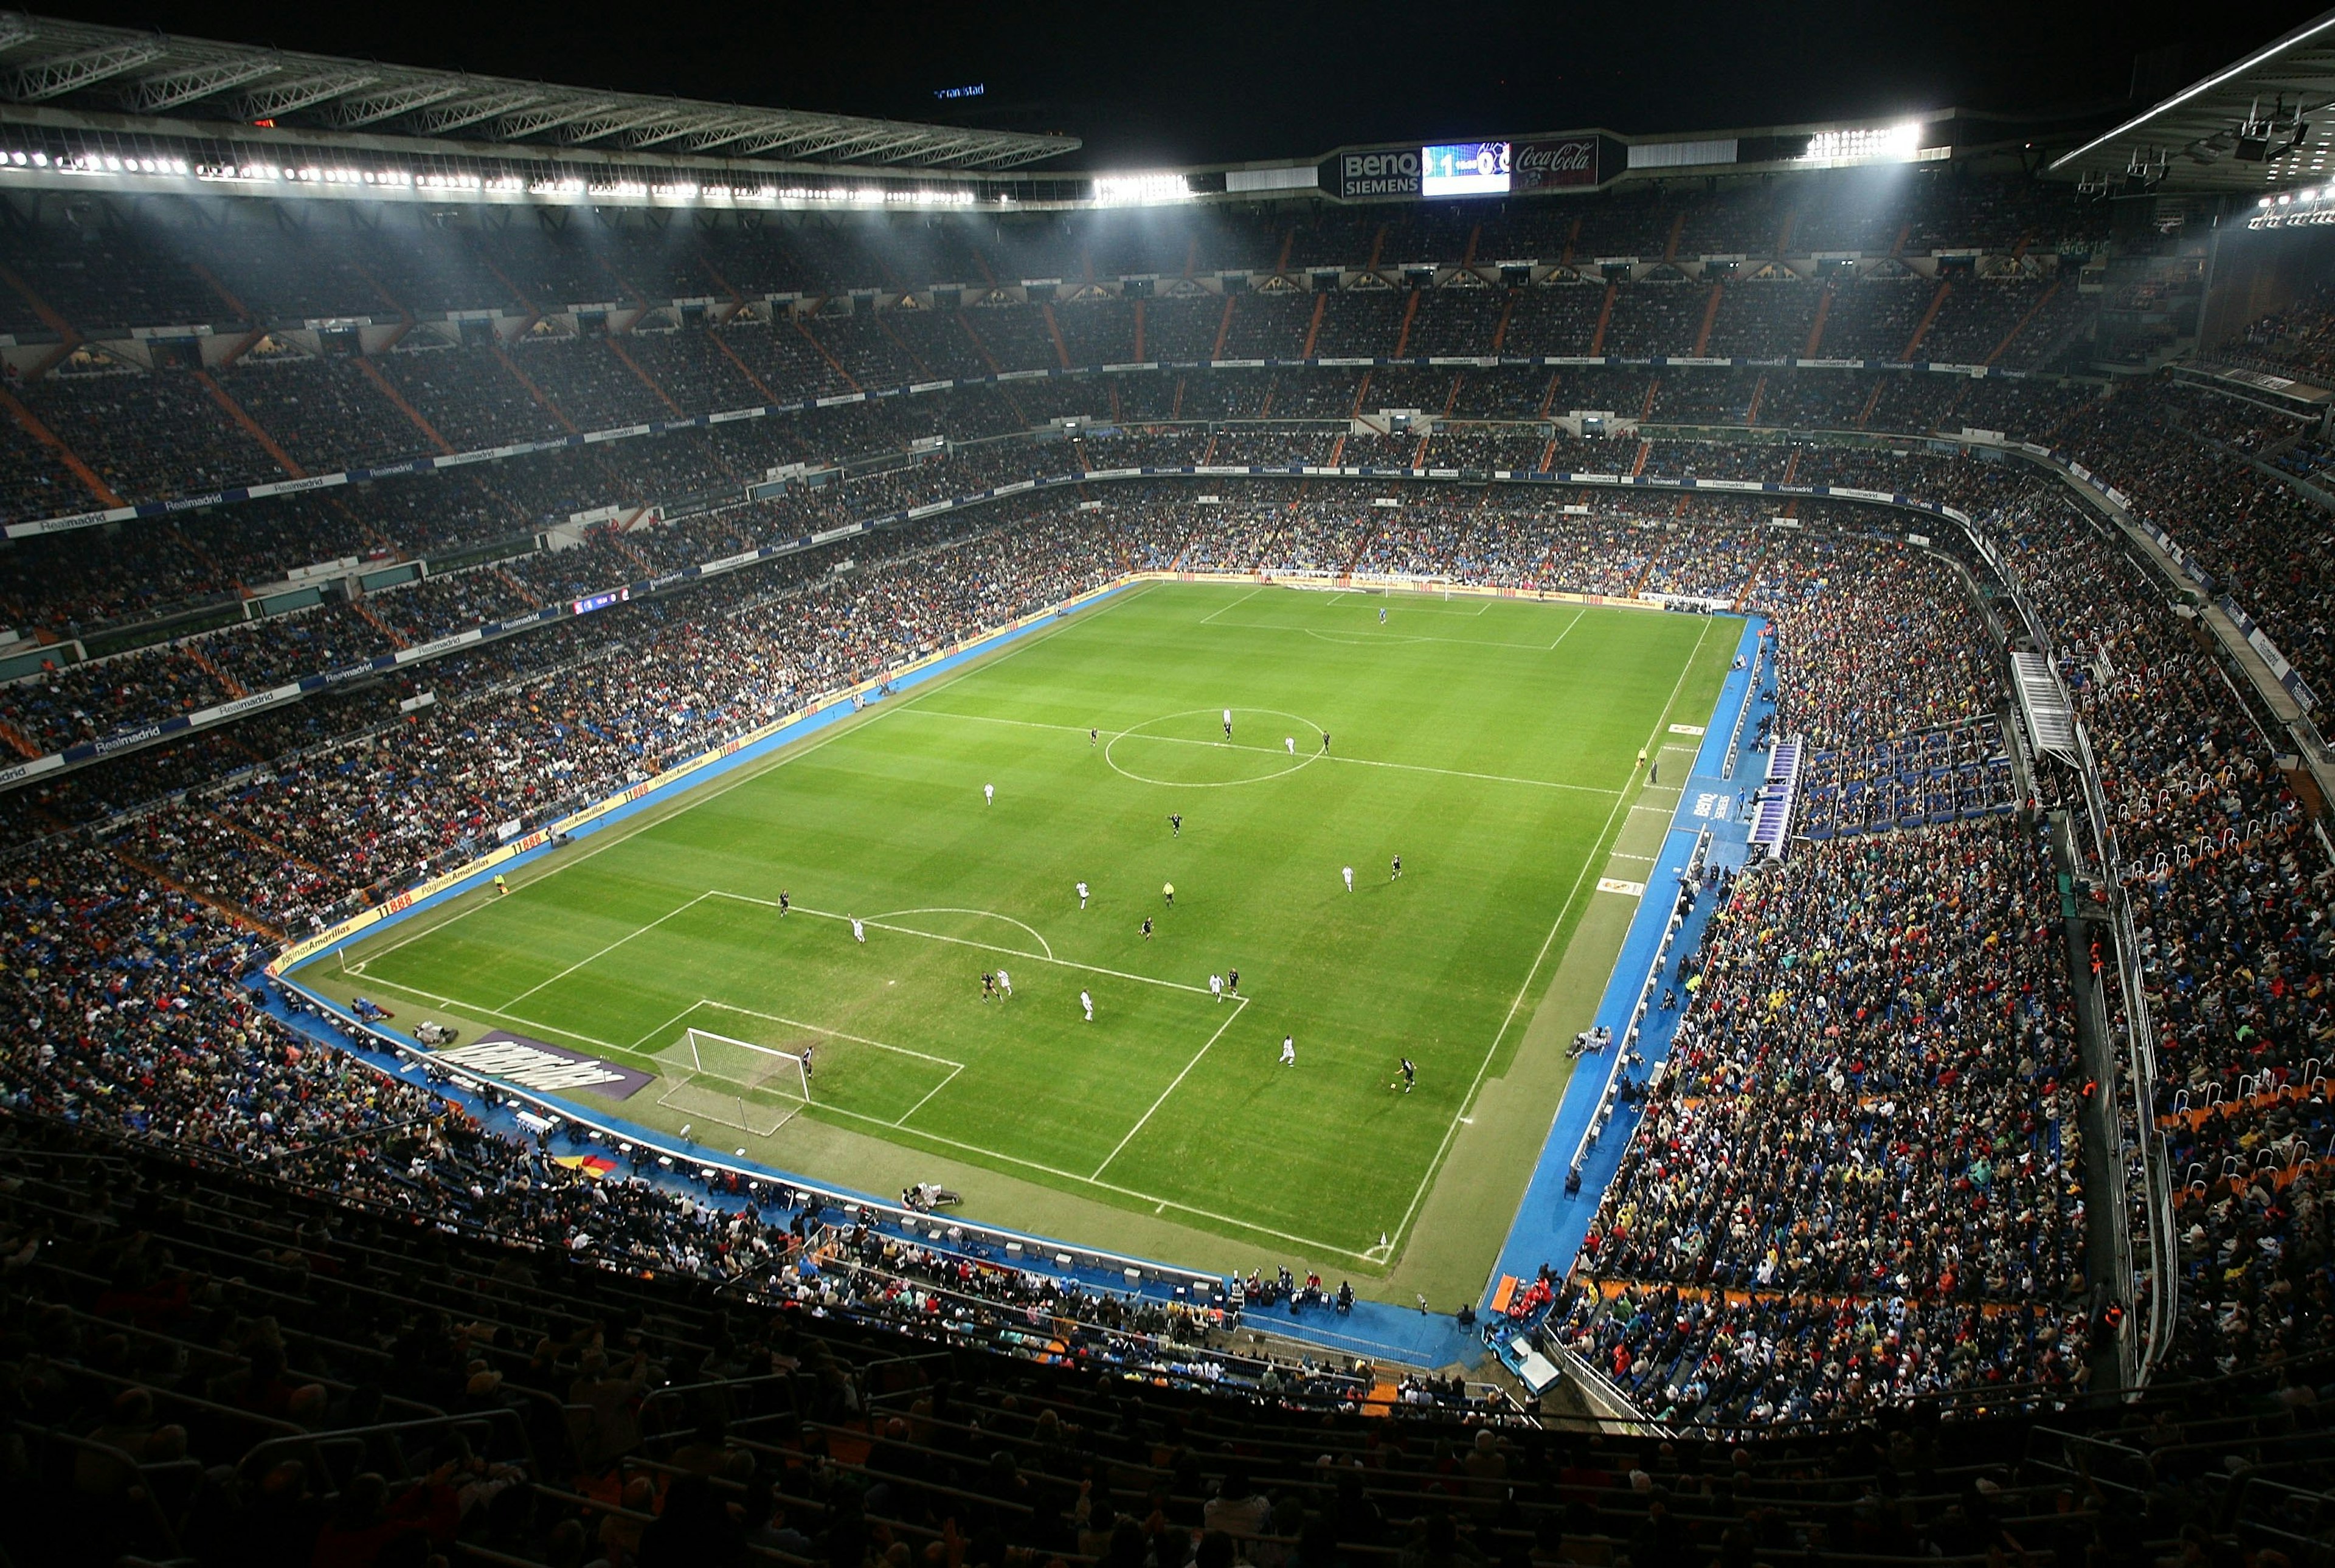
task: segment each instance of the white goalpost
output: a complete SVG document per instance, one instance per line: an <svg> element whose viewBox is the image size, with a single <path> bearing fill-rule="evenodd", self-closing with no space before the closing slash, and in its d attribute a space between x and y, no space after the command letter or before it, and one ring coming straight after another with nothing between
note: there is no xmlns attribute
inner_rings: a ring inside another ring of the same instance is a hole
<svg viewBox="0 0 2335 1568"><path fill-rule="evenodd" d="M810 1072L800 1054L693 1028L686 1028L681 1040L654 1056L666 1084L658 1103L759 1136L769 1137L811 1102Z"/></svg>

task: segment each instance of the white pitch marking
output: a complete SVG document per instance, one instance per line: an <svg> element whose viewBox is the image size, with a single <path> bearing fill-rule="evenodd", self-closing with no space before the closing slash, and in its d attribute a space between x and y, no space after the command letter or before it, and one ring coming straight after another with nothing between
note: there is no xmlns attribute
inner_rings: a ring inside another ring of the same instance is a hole
<svg viewBox="0 0 2335 1568"><path fill-rule="evenodd" d="M804 1029L828 1038L845 1040L961 1070L965 1065L953 1060L793 1019L712 999L702 999L697 1005L778 1022L791 1028Z"/></svg>
<svg viewBox="0 0 2335 1568"><path fill-rule="evenodd" d="M1177 1075L1096 1169L1094 1175L1097 1178L1119 1155L1205 1056L1225 1031L1245 1009L1250 999L1237 998L1235 1012L1225 1019L1194 1056Z"/></svg>
<svg viewBox="0 0 2335 1568"><path fill-rule="evenodd" d="M630 1049L637 1053L652 1039L679 1022L703 1003L703 998L688 1005L663 1022L653 1027L637 1039Z"/></svg>
<svg viewBox="0 0 2335 1568"><path fill-rule="evenodd" d="M1219 607L1197 624L1205 625L1213 623L1216 616L1235 608L1264 591L1264 586L1260 586L1253 588L1240 598Z"/></svg>
<svg viewBox="0 0 2335 1568"><path fill-rule="evenodd" d="M707 893L700 893L677 907L618 938L546 980L528 988L509 1000L503 1006L511 1006L595 962L607 953L688 910L711 895Z"/></svg>
<svg viewBox="0 0 2335 1568"><path fill-rule="evenodd" d="M487 1006L434 993L393 981L376 980L375 986L434 1002L479 1018L516 1022L547 1034L595 1046L605 1051L621 1055L638 1055L629 1048L586 1035L572 1030Z"/></svg>
<svg viewBox="0 0 2335 1568"><path fill-rule="evenodd" d="M652 809L659 811L673 806L688 811L777 769L793 763L836 740L897 712L916 711L916 705L976 672L986 672L1038 644L1073 622L1063 620L1030 630L1011 645L923 682L906 696L851 716L849 722L831 722L815 735L782 746L771 757L689 787ZM601 853L630 840L647 823L635 817L617 829L617 824L593 833L590 844L579 853L562 857L529 885L578 866ZM444 918L423 924L412 934L370 954L365 962L390 954L499 901L490 898L467 900ZM1139 583L1100 607L1113 608L1129 604L1148 593L1153 585ZM429 918L426 913L401 924L418 924Z"/></svg>
<svg viewBox="0 0 2335 1568"><path fill-rule="evenodd" d="M920 1111L928 1101L947 1087L964 1069L959 1066L952 1068L948 1075L893 1123L896 1127L905 1128L908 1119Z"/></svg>
<svg viewBox="0 0 2335 1568"><path fill-rule="evenodd" d="M1309 760L1409 771L1529 787L1612 796L1623 791L1595 787L1513 776L1499 775L1362 758L1333 753L1325 757L1316 751ZM922 716L1085 734L1087 727L969 713L922 706L914 711ZM1131 738L1170 744L1274 752L1274 747L1195 738L1161 735L1130 730L1107 731L1114 739Z"/></svg>
<svg viewBox="0 0 2335 1568"><path fill-rule="evenodd" d="M1330 632L1312 627L1290 627L1226 623L1224 628L1279 632L1295 631L1322 641L1347 646L1369 646L1390 642L1410 643L1436 643L1482 648L1507 649L1524 652L1548 652L1555 644L1547 644L1408 633Z"/></svg>
<svg viewBox="0 0 2335 1568"><path fill-rule="evenodd" d="M887 1122L879 1118L827 1104L814 1102L818 1110L880 1127L891 1127L909 1132L915 1137L976 1155L1105 1190L1137 1201L1154 1204L1158 1213L1169 1209L1274 1238L1299 1247L1368 1262L1371 1255L1274 1229L1254 1222L1104 1182L922 1129L903 1127L900 1122ZM489 1009L391 982L382 982L389 988L426 998L480 1016L505 1018L562 1038L581 1041L617 1054L635 1054L626 1049L567 1030L509 1014L499 1014ZM1123 976L1139 981L1143 977ZM715 1003L726 1009L731 1004ZM1166 985L1173 982L1148 982ZM885 1047L897 1051L903 1048ZM867 1041L879 1046L883 1042Z"/></svg>
<svg viewBox="0 0 2335 1568"><path fill-rule="evenodd" d="M1209 994L1204 987L1126 973L1072 961L1033 954L1028 951L883 924L863 917L862 924L918 938L1051 963L1056 965L1151 985L1175 989L1197 994ZM705 896L720 896L776 908L775 901L714 888ZM848 923L851 916L798 905L791 905L793 913Z"/></svg>
<svg viewBox="0 0 2335 1568"><path fill-rule="evenodd" d="M1371 1261L1370 1253L1356 1252L1245 1220L1096 1179L921 1129L904 1128L916 1137L1095 1187L1132 1199L1234 1226L1296 1245L1362 1261ZM824 1104L818 1109L878 1126L892 1126L880 1118Z"/></svg>
<svg viewBox="0 0 2335 1568"><path fill-rule="evenodd" d="M1017 919L990 911L950 906L935 906L890 911L866 918L872 923L902 916L930 913L957 913L1000 920L1017 926L1031 934L1039 944L1044 958L1051 961L1053 957L1051 946L1043 936L1033 927Z"/></svg>
<svg viewBox="0 0 2335 1568"><path fill-rule="evenodd" d="M1590 870L1590 858L1585 857L1572 889L1521 984L1490 1045L1482 1057L1473 1082L1461 1103L1461 1112L1471 1107L1484 1077L1562 926L1581 893ZM1457 1113L1400 1223L1390 1234L1399 1244L1437 1175L1460 1125ZM1707 621L1658 718L1655 734L1675 702L1714 621ZM1604 842L1613 830L1627 795L1626 789L1615 791L1615 803L1594 841Z"/></svg>

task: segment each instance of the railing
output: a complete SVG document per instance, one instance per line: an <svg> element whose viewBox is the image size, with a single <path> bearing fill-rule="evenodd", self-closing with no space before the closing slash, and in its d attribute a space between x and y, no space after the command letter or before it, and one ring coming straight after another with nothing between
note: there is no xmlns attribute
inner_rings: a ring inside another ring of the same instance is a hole
<svg viewBox="0 0 2335 1568"><path fill-rule="evenodd" d="M2124 1064L2131 1092L2134 1129L2142 1163L2149 1251L2148 1304L2136 1379L2143 1385L2167 1350L2177 1302L2174 1267L2177 1255L2167 1150L2155 1123L2158 1087L2154 1030L2121 852L2086 725L2078 721L2075 731L2086 816L2102 873L2102 895L2108 911L2117 985L2122 998ZM2119 1226L2121 1278L2128 1288L2134 1277L2127 1226ZM2123 1188L2122 1152L2115 1164L2117 1187ZM2114 1201L2127 1201L2120 1189Z"/></svg>
<svg viewBox="0 0 2335 1568"><path fill-rule="evenodd" d="M1577 1189L1586 1160L1610 1118L1622 1069L1637 1041L1656 984L1669 960L1673 944L1684 924L1687 910L1679 906L1675 890L1664 890L1674 903L1655 955L1642 983L1627 1023L1612 1048L1613 1060L1590 1118L1568 1164L1568 1189ZM1680 886L1691 888L1699 884L1711 831L1706 828L1699 831ZM1651 886L1646 896L1654 895Z"/></svg>
<svg viewBox="0 0 2335 1568"><path fill-rule="evenodd" d="M1767 661L1770 638L1757 638L1753 657L1749 670L1749 679L1730 734L1720 776L1723 779L1733 779L1740 754L1740 743L1750 713L1758 699L1764 665Z"/></svg>
<svg viewBox="0 0 2335 1568"><path fill-rule="evenodd" d="M534 1470L540 1467L525 1424L515 1408L495 1408L425 1418L380 1423L360 1427L296 1432L266 1438L245 1452L235 1466L238 1474L255 1480L281 1459L298 1459L310 1466L311 1477L332 1484L317 1486L319 1491L337 1491L343 1482L361 1470L373 1468L384 1451L397 1461L395 1480L418 1478L428 1467L408 1466L402 1438L409 1436L440 1436L451 1431L483 1432L507 1437L508 1446L499 1451ZM344 1474L335 1470L326 1456L334 1450L353 1457ZM473 1443L474 1450L484 1452L488 1445Z"/></svg>
<svg viewBox="0 0 2335 1568"><path fill-rule="evenodd" d="M2335 1568L2335 1534L2330 1534L2330 1524L2335 1521L2335 1503L2328 1493L2309 1491L2264 1476L2249 1475L2241 1481L2235 1513L2237 1532L2251 1542L2281 1549L2303 1568Z"/></svg>
<svg viewBox="0 0 2335 1568"><path fill-rule="evenodd" d="M1565 1374L1583 1389L1584 1399L1601 1424L1614 1424L1635 1436L1651 1436L1667 1441L1679 1436L1676 1428L1642 1417L1626 1393L1592 1363L1552 1335L1541 1334L1537 1338ZM1599 1406L1606 1407L1613 1414L1598 1412Z"/></svg>
<svg viewBox="0 0 2335 1568"><path fill-rule="evenodd" d="M2078 718L2074 731L2087 826L2101 871L2124 1017L2124 1058L2146 1192L2146 1226L2150 1253L2147 1312L2142 1331L2143 1352L2134 1371L2136 1385L2144 1385L2166 1350L2176 1304L2172 1268L2177 1253L2166 1150L2154 1126L2157 1083L2154 1030L2139 962L2139 950L2112 812L2102 788L2087 727ZM1962 530L2004 586L2029 638L2057 676L2061 658L2046 624L2029 601L2020 575L1977 525L1965 524ZM2118 1224L2117 1244L2120 1284L2128 1292L2136 1281L2128 1224ZM2117 1212L2127 1212L2122 1151L2114 1166Z"/></svg>

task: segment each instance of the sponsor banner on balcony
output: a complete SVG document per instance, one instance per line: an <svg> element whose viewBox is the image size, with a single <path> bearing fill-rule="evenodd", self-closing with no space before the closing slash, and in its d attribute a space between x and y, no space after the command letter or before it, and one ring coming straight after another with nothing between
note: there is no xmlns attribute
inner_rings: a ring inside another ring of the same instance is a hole
<svg viewBox="0 0 2335 1568"><path fill-rule="evenodd" d="M1545 141L1518 143L1514 149L1511 162L1511 189L1516 191L1594 186L1598 180L1598 145L1594 136Z"/></svg>

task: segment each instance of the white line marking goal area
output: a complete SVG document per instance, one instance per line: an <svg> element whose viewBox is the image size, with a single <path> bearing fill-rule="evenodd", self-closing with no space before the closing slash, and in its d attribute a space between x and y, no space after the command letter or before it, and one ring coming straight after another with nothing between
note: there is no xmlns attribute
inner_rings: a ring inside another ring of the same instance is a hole
<svg viewBox="0 0 2335 1568"><path fill-rule="evenodd" d="M717 1125L758 1138L774 1137L802 1113L909 1139L993 1166L1255 1234L1320 1255L1371 1262L1371 1254L1244 1216L1110 1178L1190 1075L1213 1053L1248 1003L1240 998L1226 1007L1206 987L1051 956L1044 937L1024 922L992 915L998 943L917 928L898 922L931 915L991 915L980 910L906 910L887 920L863 916L869 946L852 943L849 915L794 903L787 919L813 921L848 953L880 959L887 940L930 951L961 950L974 975L1003 960L1021 979L1015 1010L1047 999L1075 1017L1078 991L1091 988L1108 1023L1131 1008L1158 1014L1131 1036L1112 1030L1092 1056L1093 1078L1073 1083L1058 1056L1044 1079L1027 1082L1011 1136L953 1109L946 1090L983 1075L993 1099L999 1079L1016 1084L1037 1059L1022 1051L949 1054L906 1044L885 1028L845 1027L885 985L874 980L858 1001L838 994L782 1009L702 996L652 1025L628 1046L588 1037L557 1019L572 1009L562 991L589 980L592 963L635 945L622 938L530 995L530 1018L454 996L428 997L459 1014L640 1062L655 1071L654 1102L703 1133ZM702 912L729 901L776 916L776 901L712 888L691 902ZM388 989L422 995L393 982L375 981Z"/></svg>

